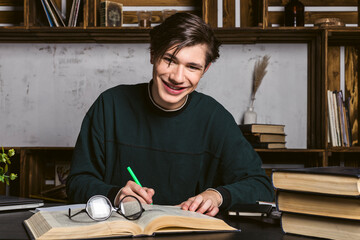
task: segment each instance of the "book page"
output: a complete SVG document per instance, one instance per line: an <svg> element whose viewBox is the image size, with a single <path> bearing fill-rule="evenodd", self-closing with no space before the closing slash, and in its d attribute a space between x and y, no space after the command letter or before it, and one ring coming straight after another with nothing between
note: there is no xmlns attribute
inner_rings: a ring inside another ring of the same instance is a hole
<svg viewBox="0 0 360 240"><path fill-rule="evenodd" d="M47 211L41 212L41 213L50 225L54 227L77 227L93 225L101 223L101 221L96 221L92 219L88 216L86 212L83 212L69 219L67 210L63 210L65 211ZM128 221L123 217L119 214L115 212L113 212L112 216L107 220L102 222L108 222L121 220ZM74 214L77 212L82 210L83 209L79 209L77 210L72 210L71 213Z"/></svg>
<svg viewBox="0 0 360 240"><path fill-rule="evenodd" d="M164 216L177 216L196 218L209 219L213 219L215 218L206 215L194 212L186 211L177 206L172 206L154 205L150 205L144 204L143 207L145 210L142 215L136 222L139 225L144 229L150 222L157 218Z"/></svg>
<svg viewBox="0 0 360 240"><path fill-rule="evenodd" d="M96 221L92 219L84 212L81 213L71 218L68 217L68 211L41 211L32 216L31 218L25 221L25 223L34 236L34 238L45 239L68 239L91 238L113 237L118 236L129 236L141 234L141 228L132 221L127 220L115 211L110 218L105 221Z"/></svg>

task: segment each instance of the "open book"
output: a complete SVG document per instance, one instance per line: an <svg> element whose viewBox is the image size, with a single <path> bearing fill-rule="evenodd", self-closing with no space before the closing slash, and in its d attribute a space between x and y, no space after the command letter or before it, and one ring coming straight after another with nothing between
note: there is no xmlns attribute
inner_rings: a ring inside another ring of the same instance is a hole
<svg viewBox="0 0 360 240"><path fill-rule="evenodd" d="M179 207L173 206L149 205L143 205L145 211L139 219L133 221L127 220L115 211L108 220L100 222L93 221L86 213L82 213L69 220L67 210L59 211L39 211L28 219L24 221L25 226L34 239L74 239L101 238L123 236L131 236L152 235L156 233L160 233L210 231L235 231L236 229L228 225L222 220L205 215L193 212L181 210Z"/></svg>

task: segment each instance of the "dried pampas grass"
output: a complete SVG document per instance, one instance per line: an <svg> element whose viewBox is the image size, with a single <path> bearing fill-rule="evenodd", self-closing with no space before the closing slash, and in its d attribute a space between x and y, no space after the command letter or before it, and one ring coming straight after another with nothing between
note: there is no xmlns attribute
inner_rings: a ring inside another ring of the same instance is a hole
<svg viewBox="0 0 360 240"><path fill-rule="evenodd" d="M255 95L260 86L263 79L266 73L267 73L266 68L268 66L270 57L267 55L265 55L261 60L257 60L255 64L254 70L253 81L253 90L251 96L251 100L255 100Z"/></svg>
<svg viewBox="0 0 360 240"><path fill-rule="evenodd" d="M255 97L256 93L260 86L263 79L267 72L266 69L268 65L270 57L267 55L266 55L262 57L262 59L256 61L254 69L253 78L253 85L251 97L251 106L252 106L255 99Z"/></svg>

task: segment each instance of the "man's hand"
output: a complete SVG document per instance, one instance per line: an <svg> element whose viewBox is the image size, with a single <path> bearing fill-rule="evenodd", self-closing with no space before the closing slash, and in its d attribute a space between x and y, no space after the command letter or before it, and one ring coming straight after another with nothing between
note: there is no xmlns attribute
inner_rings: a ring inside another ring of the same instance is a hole
<svg viewBox="0 0 360 240"><path fill-rule="evenodd" d="M133 181L129 180L125 186L120 190L120 194L117 195L115 202L116 206L119 205L120 200L127 195L131 195L134 196L139 199L140 202L143 203L151 204L152 202L152 197L154 196L155 192L152 188L142 187L137 184Z"/></svg>
<svg viewBox="0 0 360 240"><path fill-rule="evenodd" d="M203 192L193 197L192 197L180 204L181 209L195 212L204 213L207 215L211 216L215 216L219 211L219 205L221 202L221 198L220 194L215 191L209 190L207 190Z"/></svg>

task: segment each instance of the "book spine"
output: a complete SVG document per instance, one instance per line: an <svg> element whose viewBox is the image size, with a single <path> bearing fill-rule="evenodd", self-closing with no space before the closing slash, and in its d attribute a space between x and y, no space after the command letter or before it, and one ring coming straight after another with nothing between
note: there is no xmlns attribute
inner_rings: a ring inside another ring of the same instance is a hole
<svg viewBox="0 0 360 240"><path fill-rule="evenodd" d="M100 11L100 26L104 26L106 25L105 22L106 24L105 18L106 20L106 6L107 2L105 1L101 1L100 6L99 13Z"/></svg>
<svg viewBox="0 0 360 240"><path fill-rule="evenodd" d="M74 12L75 10L76 0L73 0L71 9L68 23L68 27L73 27Z"/></svg>
<svg viewBox="0 0 360 240"><path fill-rule="evenodd" d="M42 5L44 9L45 13L49 23L50 27L53 27L54 25L52 21L49 13L44 2L44 0L41 0Z"/></svg>
<svg viewBox="0 0 360 240"><path fill-rule="evenodd" d="M336 146L337 141L336 140L335 128L334 115L332 99L332 93L329 89L327 92L328 106L328 119L330 131L331 141L332 146Z"/></svg>
<svg viewBox="0 0 360 240"><path fill-rule="evenodd" d="M334 114L335 123L336 137L337 142L336 146L341 146L340 132L339 123L338 110L336 98L336 91L333 91L332 97Z"/></svg>
<svg viewBox="0 0 360 240"><path fill-rule="evenodd" d="M349 108L350 110L349 104L350 106L350 99L352 98L348 97L345 102L345 104L346 116L348 129L347 129L349 137L349 146L352 146L352 127L350 123L350 115Z"/></svg>
<svg viewBox="0 0 360 240"><path fill-rule="evenodd" d="M54 2L53 0L49 0L49 1L51 5L52 9L54 9L56 15L60 22L62 26L65 26L64 17L60 11L60 10Z"/></svg>
<svg viewBox="0 0 360 240"><path fill-rule="evenodd" d="M74 17L73 22L74 20L73 26L76 27L77 23L77 22L79 11L81 0L77 0L75 10Z"/></svg>
<svg viewBox="0 0 360 240"><path fill-rule="evenodd" d="M344 139L344 145L345 147L349 147L349 141L347 127L346 128L347 123L346 119L345 106L344 99L342 91L340 91L339 94L339 99L341 106L341 112L342 128Z"/></svg>
<svg viewBox="0 0 360 240"><path fill-rule="evenodd" d="M50 6L49 2L47 1L49 0L44 0L44 2L48 11L49 12L52 19L55 24L56 27L59 27L60 26L58 21L57 20L57 19L51 7Z"/></svg>
<svg viewBox="0 0 360 240"><path fill-rule="evenodd" d="M347 145L345 129L344 123L343 108L342 92L341 90L337 92L336 91L336 96L338 108L339 120L339 125L341 136L342 145L340 146L345 146Z"/></svg>

